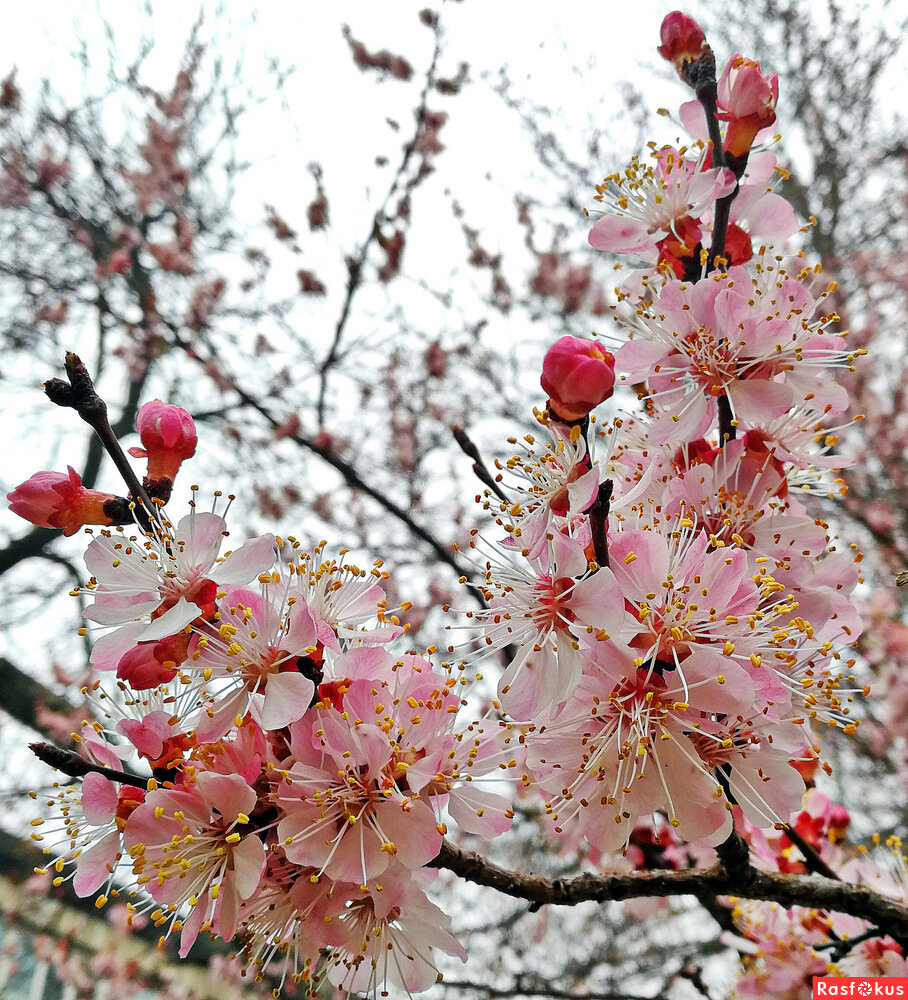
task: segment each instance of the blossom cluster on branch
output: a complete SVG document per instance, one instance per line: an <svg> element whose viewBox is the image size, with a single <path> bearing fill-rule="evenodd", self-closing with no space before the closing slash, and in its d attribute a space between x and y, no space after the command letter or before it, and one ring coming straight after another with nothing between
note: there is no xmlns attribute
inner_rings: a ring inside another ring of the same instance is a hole
<svg viewBox="0 0 908 1000"><path fill-rule="evenodd" d="M833 330L832 287L791 244L799 223L773 181L783 175L765 141L774 125L779 82L752 60L734 54L718 77L712 52L696 22L678 12L665 18L661 50L697 95L679 114L691 141L653 151L600 184L590 244L640 265L618 290L615 344L563 336L546 354L540 381L549 401L519 453L489 472L475 455L491 532L474 532L466 552L483 609L467 613L465 640L440 651L409 648L398 608L388 607L380 559L364 569L320 545L265 534L225 552L226 512L196 506L178 520L166 512L177 472L197 446L192 418L177 406L148 402L137 419L148 469L141 484L123 456L81 361L67 357L68 382L46 383L52 401L73 408L99 433L127 480L127 497L84 491L75 474L38 473L10 495L12 509L37 524L73 531L98 524L85 555L94 667L111 677L86 691L95 714L78 735L82 784L61 786L43 831L52 870L82 894L125 898L188 951L201 932L236 941L249 970L315 989L323 978L346 990L427 989L437 978L434 950L465 959L447 916L428 895L450 828L489 839L507 833L513 816L507 781L540 797L551 842L601 867L676 867L744 834L759 866L784 873L791 842L809 846L807 870L867 881L833 855L843 817L811 787L823 759L821 729L854 730L860 689L849 650L862 631L853 598L861 555L816 515L810 493L840 495L842 456L832 454L849 400L835 373L852 368L857 356ZM793 974L778 949L741 984L801 981L807 968L825 972L828 942L859 936L880 967L905 969L901 942L870 925L740 903L732 912L748 946L795 936L804 944ZM616 393L641 401L635 413L598 420L593 411ZM496 697L485 700L478 674L491 674L504 659ZM778 830L794 813L797 841L782 842ZM898 879L884 892L903 901Z"/></svg>

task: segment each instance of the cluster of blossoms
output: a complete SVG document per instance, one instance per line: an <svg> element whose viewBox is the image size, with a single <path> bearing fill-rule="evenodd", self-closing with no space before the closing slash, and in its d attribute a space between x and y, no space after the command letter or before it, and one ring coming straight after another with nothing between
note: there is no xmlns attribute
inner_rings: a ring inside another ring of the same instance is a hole
<svg viewBox="0 0 908 1000"><path fill-rule="evenodd" d="M861 558L799 499L805 490L839 491L831 449L848 400L832 375L856 359L843 345L818 274L785 244L798 229L791 207L773 189L774 155L750 148L774 123L778 84L753 61L734 55L719 78L701 31L684 15L669 15L663 27L663 52L698 95L680 116L693 132L692 144L654 151L652 167L636 161L597 190L602 211L589 236L594 248L631 257L640 266L619 290L615 315L628 337L613 354L597 342L564 337L547 352L541 377L548 408L537 415L548 441L506 462L483 503L503 537L471 539L484 610L471 613L468 660L481 665L506 657L491 715L464 723L471 705L464 660L455 667L400 644L405 631L384 598L380 562L367 570L267 534L223 554L224 518L196 510L173 525L154 501L136 532L101 529L87 548L89 620L104 632L94 643L93 666L117 678L90 691L98 715L79 735L82 754L99 769L58 793L65 845L51 864L62 880L69 865L79 894L121 895L179 939L183 956L201 931L236 940L257 974L277 962L285 975L314 986L323 975L345 990L372 990L389 981L416 992L436 981L433 948L465 958L444 914L426 895L449 819L462 831L493 838L511 825L509 802L474 779L508 777L540 792L551 836L595 859L623 852L642 868L650 857L696 858L738 829L749 833L786 822L820 761L819 725L853 731L856 684L847 650L862 628L851 598ZM121 524L132 500L83 491L71 477L39 473L11 495L13 509L47 527ZM196 448L190 417L158 402L139 414L148 496L166 501L178 467ZM638 414L598 424L591 411L612 396L616 385L633 387L643 404ZM123 781L124 767L150 770L151 778Z"/></svg>
<svg viewBox="0 0 908 1000"><path fill-rule="evenodd" d="M437 872L426 867L440 851L448 818L464 831L492 838L511 826L509 800L480 786L482 779L519 766L508 727L497 719L465 722L466 694L462 670L439 667L417 651L400 649L405 630L385 601L380 563L366 570L326 554L324 543L305 553L297 541L267 534L224 552L225 517L195 509L173 525L160 505L144 530L96 530L84 556L92 577L82 592L91 599L83 614L97 632L90 660L103 677L86 690L95 718L76 736L83 756L97 768L50 800L60 819L33 836L57 845L48 849L57 884L71 877L77 894L129 900L130 911L149 917L168 935L179 931L181 957L203 931L238 941L243 958L257 977L276 963L278 976L314 986L324 977L345 990L370 990L388 980L414 993L437 981L433 948L465 959L461 945L447 930L449 919L425 894ZM195 449L195 429L186 411L155 401L143 407L137 420L144 448L131 451L149 462L144 484L151 496L169 492L180 465ZM11 494L12 508L48 525L63 496L43 472ZM70 518L110 522L101 505L68 506ZM119 511L130 505L122 498L109 497Z"/></svg>
<svg viewBox="0 0 908 1000"><path fill-rule="evenodd" d="M854 662L841 653L861 632L849 595L858 580L858 554L834 538L795 495L803 488L838 489L827 453L848 397L831 375L855 360L834 332L817 273L783 246L751 249L754 234L791 235L794 212L766 187L766 153L760 154L761 196L748 191L748 152L735 125L750 115L765 128L774 122L775 78L763 78L758 65L734 55L718 83L718 118L727 123L720 167L717 148L658 150L653 170L635 164L599 188L603 211L589 235L593 247L634 256L644 266L621 287L617 317L629 335L614 355L595 343L564 336L545 358L542 383L550 398L542 421L550 441L501 467L502 497L484 499L505 533L497 544L474 537L488 610L474 616L489 653L517 648L497 690L504 713L525 727L527 781L542 790L553 831L605 852L624 849L640 818L661 812L687 841L721 842L732 832L734 804L757 827L783 822L806 789L798 767L820 754L811 720L853 730ZM617 421L597 433L589 412L613 392L616 370L644 402L644 415ZM715 252L717 219L734 217L737 232L731 257ZM666 44L679 17L667 17ZM593 450L604 443L606 455L597 462ZM753 209L768 198L773 211ZM748 209L733 215L740 196Z"/></svg>
<svg viewBox="0 0 908 1000"><path fill-rule="evenodd" d="M871 976L908 977L908 967L901 944L864 920L830 911L801 907L784 908L764 901L731 900L733 918L742 935L732 943L745 957L735 993L738 998L770 996L785 1000L805 1000L812 996L812 978L825 975L855 977ZM830 874L844 881L873 887L877 892L901 901L907 896L906 861L900 839L891 836L882 850L877 836L873 839L880 851L850 846L846 839L850 821L849 812L812 787L804 797L803 808L789 819L790 830L806 851L815 853ZM784 832L757 830L741 818L740 829L748 841L755 863L767 871L801 873L810 870L801 848Z"/></svg>

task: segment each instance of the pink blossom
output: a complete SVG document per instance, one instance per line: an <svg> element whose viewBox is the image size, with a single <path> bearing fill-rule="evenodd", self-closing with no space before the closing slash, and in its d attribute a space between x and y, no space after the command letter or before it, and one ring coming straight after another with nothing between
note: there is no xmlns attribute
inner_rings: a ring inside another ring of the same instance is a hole
<svg viewBox="0 0 908 1000"><path fill-rule="evenodd" d="M597 495L600 479L599 467L591 462L582 434L572 433L561 422L549 422L547 429L551 438L541 455L535 451L536 439L529 438L526 457L515 456L507 461L507 470L517 481L508 488L519 493L517 504L501 505L501 522L508 536L501 544L505 547L518 550L531 561L543 553L552 529L561 529L565 519L570 525L591 506Z"/></svg>
<svg viewBox="0 0 908 1000"><path fill-rule="evenodd" d="M72 878L74 891L81 896L92 895L104 886L112 883L114 871L121 855L120 834L122 823L141 802L145 792L125 785L118 793L116 786L107 778L96 773L89 773L84 778L81 785L64 787L55 794L63 819L62 841L56 848L48 847L46 853L53 854L62 847L62 851L47 867L57 873L53 884L60 885L65 879ZM61 875L68 863L73 865L72 871L65 877ZM45 838L41 833L35 838L40 841Z"/></svg>
<svg viewBox="0 0 908 1000"><path fill-rule="evenodd" d="M158 263L163 271L173 272L186 276L192 275L195 271L195 263L191 254L185 251L175 242L165 244L159 243L148 243L145 247Z"/></svg>
<svg viewBox="0 0 908 1000"><path fill-rule="evenodd" d="M788 815L804 790L802 778L788 762L800 735L798 726L769 725L765 720L743 723L725 715L719 698L726 697L720 675L688 678L686 687L673 671L662 675L636 668L632 650L616 642L596 647L578 689L552 720L527 740L527 768L550 797L546 808L557 833L579 830L594 849L608 853L623 848L639 818L663 809L684 839L720 843L731 832L730 808L716 779L717 767L727 775L730 789L755 823L764 826ZM724 721L715 721L714 712L720 712Z"/></svg>
<svg viewBox="0 0 908 1000"><path fill-rule="evenodd" d="M212 281L199 285L193 290L188 313L184 321L185 325L191 330L198 332L208 328L211 314L225 291L226 283L221 277Z"/></svg>
<svg viewBox="0 0 908 1000"><path fill-rule="evenodd" d="M111 525L114 519L106 512L117 499L113 495L94 490L83 488L80 476L72 467L68 467L68 474L47 471L37 473L7 495L12 512L40 527L61 529L64 535L70 536L87 524Z"/></svg>
<svg viewBox="0 0 908 1000"><path fill-rule="evenodd" d="M718 119L729 122L723 145L727 152L736 157L745 156L749 151L758 133L772 126L775 121L775 108L778 97L778 78L775 73L764 77L758 62L748 59L736 53L729 60L718 82Z"/></svg>
<svg viewBox="0 0 908 1000"><path fill-rule="evenodd" d="M49 191L53 186L69 177L70 165L67 160L58 161L54 159L49 148L45 147L43 155L36 165L36 185L44 191Z"/></svg>
<svg viewBox="0 0 908 1000"><path fill-rule="evenodd" d="M379 582L387 576L374 567L369 571L347 562L343 554L337 559L327 557L322 543L312 551L294 554L294 578L291 588L306 605L315 622L318 638L328 649L339 653L342 641L359 641L371 643L387 643L401 635L403 630L391 619L384 591Z"/></svg>
<svg viewBox="0 0 908 1000"><path fill-rule="evenodd" d="M232 586L218 599L217 628L206 629L194 639L190 658L185 666L188 676L203 674L206 685L215 678L214 686L205 697L207 705L197 726L199 740L209 741L219 738L234 724L234 720L252 710L257 721L267 731L282 728L302 718L313 699L316 684L322 677L321 665L324 648L318 637L316 625L305 603L298 600L284 612L278 603L284 594L273 594L270 586L264 585L261 593Z"/></svg>
<svg viewBox="0 0 908 1000"><path fill-rule="evenodd" d="M102 534L91 543L85 553L86 566L93 575L88 587L95 601L86 608L83 617L102 625L116 628L95 643L91 658L97 669L116 669L122 657L140 642L158 642L178 634L197 617L214 615L214 598L218 585L247 583L274 563L274 540L271 534L252 539L239 549L220 558L218 554L225 535L225 521L217 514L192 512L175 527L165 522L154 534L141 540L118 533Z"/></svg>
<svg viewBox="0 0 908 1000"><path fill-rule="evenodd" d="M839 347L838 338L824 333L829 317L816 318L828 289L818 295L811 290L807 274L790 275L784 267L764 256L757 273L738 266L693 284L667 282L651 305L642 305L632 320L631 338L616 354L616 367L625 370L630 383L647 381L660 407L673 410L677 436L701 436L713 417L715 396L726 394L735 417L746 426L760 426L813 397L831 367L846 367L860 351L850 354ZM759 310L753 308L754 298L762 304Z"/></svg>
<svg viewBox="0 0 908 1000"><path fill-rule="evenodd" d="M396 864L382 879L382 893L344 894L353 898L347 905L334 907L340 934L327 962L327 979L346 994L359 993L371 997L391 983L410 994L426 991L438 981L438 972L432 957L435 949L466 962L467 955L462 945L450 932L450 918L427 898L425 889L437 873L425 870L416 874Z"/></svg>
<svg viewBox="0 0 908 1000"><path fill-rule="evenodd" d="M734 190L735 178L731 170L715 168L704 169L707 148L701 143L700 157L695 160L670 147L665 147L653 153L655 167L643 164L636 156L624 171L610 176L597 186L596 201L604 205L603 213L590 230L589 243L596 249L610 252L636 254L651 264L657 261L659 244L670 237L687 236L687 256L692 255L701 234L696 222L716 201Z"/></svg>
<svg viewBox="0 0 908 1000"><path fill-rule="evenodd" d="M210 921L213 931L228 941L236 931L240 902L249 898L258 887L265 864L265 851L261 840L249 826L257 795L240 775L198 771L191 785L152 791L126 822L123 841L133 860L133 872L142 879L148 870L148 890L155 899L174 908L171 925L176 918L176 908L187 902L193 909L182 925L180 956L186 956L203 924ZM193 880L184 879L185 871L193 870Z"/></svg>
<svg viewBox="0 0 908 1000"><path fill-rule="evenodd" d="M35 321L44 321L56 326L62 324L66 319L68 308L68 301L64 298L60 298L56 306L45 305L35 313Z"/></svg>
<svg viewBox="0 0 908 1000"><path fill-rule="evenodd" d="M288 769L278 800L285 814L277 829L287 857L296 864L311 866L332 878L365 885L385 871L393 855L410 868L418 868L430 861L440 849L442 838L432 809L424 800L408 795L396 784L403 775L391 743L377 725L365 722L352 728L343 724L339 710L329 709L317 711L292 726L291 747L296 763ZM354 681L343 700L357 706L371 685L369 681Z"/></svg>
<svg viewBox="0 0 908 1000"><path fill-rule="evenodd" d="M31 198L31 187L28 177L28 162L23 153L14 153L5 157L0 172L0 207L28 206Z"/></svg>
<svg viewBox="0 0 908 1000"><path fill-rule="evenodd" d="M490 609L475 616L482 630L486 654L510 645L518 650L499 681L499 696L508 712L514 719L529 720L551 712L570 695L580 680L585 647L603 641L620 630L624 622L624 611L614 574L604 566L591 573L583 544L557 530L543 551L526 566L515 562L488 568L483 588Z"/></svg>

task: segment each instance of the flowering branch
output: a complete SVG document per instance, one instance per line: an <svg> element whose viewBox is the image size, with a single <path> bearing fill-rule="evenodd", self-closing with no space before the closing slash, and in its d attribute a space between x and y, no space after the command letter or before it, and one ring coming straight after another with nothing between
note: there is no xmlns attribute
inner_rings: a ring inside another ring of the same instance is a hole
<svg viewBox="0 0 908 1000"><path fill-rule="evenodd" d="M811 907L842 912L874 922L878 935L887 934L902 941L908 939L908 907L861 886L847 884L836 878L793 875L760 871L749 863L747 845L736 832L718 847L719 861L709 869L664 870L617 875L596 875L587 873L565 880L507 870L489 861L476 852L459 849L444 839L437 854L426 866L446 869L466 880L534 904L534 909L546 904L572 906L586 901L605 902L647 897L690 895L713 902L716 895L775 901L785 906ZM40 760L70 776L79 778L93 772L119 783L146 790L151 779L87 761L76 754L45 743L32 743L29 747Z"/></svg>

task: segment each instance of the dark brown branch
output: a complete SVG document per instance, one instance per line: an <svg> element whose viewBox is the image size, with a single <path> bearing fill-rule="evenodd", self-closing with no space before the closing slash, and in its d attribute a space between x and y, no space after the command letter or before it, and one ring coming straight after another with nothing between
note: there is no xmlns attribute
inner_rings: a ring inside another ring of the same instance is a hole
<svg viewBox="0 0 908 1000"><path fill-rule="evenodd" d="M472 469L477 478L483 483L501 500L505 503L511 503L484 463L480 454L475 444L463 428L456 425L451 425L452 434L457 444L466 455L473 460Z"/></svg>
<svg viewBox="0 0 908 1000"><path fill-rule="evenodd" d="M726 443L736 438L737 431L736 422L734 419L729 399L725 393L718 396L717 401L719 417L719 441L720 447Z"/></svg>
<svg viewBox="0 0 908 1000"><path fill-rule="evenodd" d="M453 989L474 992L492 998L510 998L539 996L553 1000L647 1000L640 995L622 992L604 991L578 992L574 990L564 990L551 986L538 985L534 987L526 982L526 976L518 977L516 984L509 987L497 987L487 983L464 981L445 978L439 981L439 986L446 989Z"/></svg>
<svg viewBox="0 0 908 1000"><path fill-rule="evenodd" d="M128 460L109 422L106 403L97 393L86 367L78 356L72 352L66 352L65 365L68 382L58 379L52 379L45 383L45 392L49 399L58 405L75 409L79 416L92 427L123 478L132 496L141 502L148 514L157 520L161 519L157 507L151 500Z"/></svg>
<svg viewBox="0 0 908 1000"><path fill-rule="evenodd" d="M597 497L589 511L592 539L596 561L599 566L608 567L609 563L608 544L607 540L608 518L613 490L613 482L610 478L599 484Z"/></svg>
<svg viewBox="0 0 908 1000"><path fill-rule="evenodd" d="M840 880L839 875L824 861L815 848L811 845L792 827L786 826L784 830L785 835L799 850L805 859L805 863L809 871L819 874L831 880Z"/></svg>
<svg viewBox="0 0 908 1000"><path fill-rule="evenodd" d="M89 773L98 773L116 782L147 790L149 780L133 773L94 764L80 757L76 753L42 742L28 744L35 756L44 763L72 777L83 777Z"/></svg>
<svg viewBox="0 0 908 1000"><path fill-rule="evenodd" d="M735 841L719 853L726 856L728 869L722 861L708 869L662 870L619 875L584 874L570 879L552 880L546 877L509 871L491 863L475 853L458 849L446 841L432 865L449 870L469 881L495 889L509 896L540 904L573 905L586 901L602 902L642 897L691 895L699 899L727 895L774 901L786 907L796 906L829 910L844 913L874 922L885 933L902 940L908 935L908 907L878 894L863 886L847 884L822 877L763 872L742 861L739 845Z"/></svg>
<svg viewBox="0 0 908 1000"><path fill-rule="evenodd" d="M57 715L66 715L74 711L75 707L65 698L53 692L21 670L5 657L0 657L0 708L22 724L47 736L51 735L38 719L41 707Z"/></svg>

